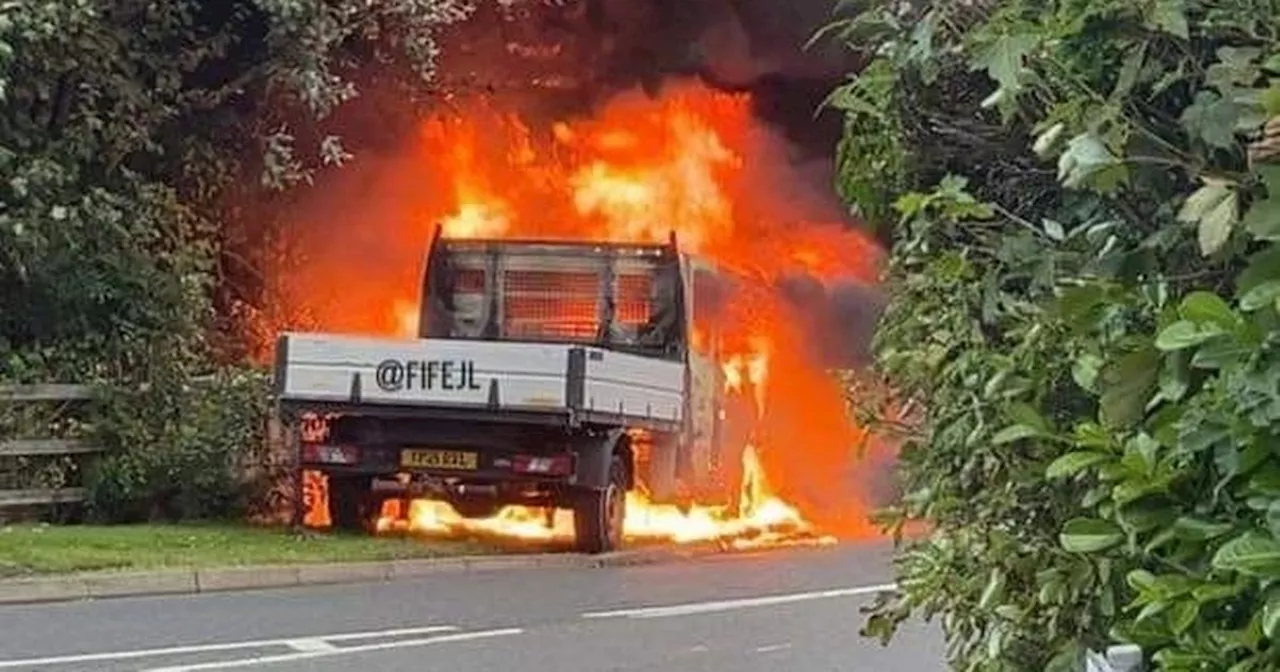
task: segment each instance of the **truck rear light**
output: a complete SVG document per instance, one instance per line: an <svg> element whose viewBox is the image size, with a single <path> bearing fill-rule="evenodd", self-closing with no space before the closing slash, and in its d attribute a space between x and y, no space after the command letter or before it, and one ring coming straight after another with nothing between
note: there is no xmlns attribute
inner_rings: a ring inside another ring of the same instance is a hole
<svg viewBox="0 0 1280 672"><path fill-rule="evenodd" d="M360 449L355 446L308 443L302 445L302 456L304 462L315 463L348 465L357 464L360 460Z"/></svg>
<svg viewBox="0 0 1280 672"><path fill-rule="evenodd" d="M512 463L513 470L518 473L534 475L562 476L571 474L573 470L573 459L571 455L540 456L522 455L513 456Z"/></svg>

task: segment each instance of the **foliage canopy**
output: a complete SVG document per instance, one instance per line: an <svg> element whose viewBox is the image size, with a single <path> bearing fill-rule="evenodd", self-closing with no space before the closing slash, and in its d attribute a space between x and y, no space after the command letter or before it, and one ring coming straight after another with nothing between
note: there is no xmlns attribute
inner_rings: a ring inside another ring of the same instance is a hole
<svg viewBox="0 0 1280 672"><path fill-rule="evenodd" d="M1280 666L1280 363L1280 163L1280 4L1271 0L1075 0L1047 3L1020 0L902 3L840 2L842 17L822 33L866 55L866 66L828 100L846 114L839 187L869 221L894 231L888 286L892 300L875 338L878 367L899 393L928 409L922 424L903 432L902 468L906 495L887 523L926 518L934 527L929 539L902 546L897 564L902 594L876 606L865 632L886 639L909 614L941 615L952 665L961 670L1080 670L1083 650L1119 640L1140 643L1163 669L1245 672Z"/></svg>
<svg viewBox="0 0 1280 672"><path fill-rule="evenodd" d="M340 140L324 132L323 120L357 93L351 78L358 64L375 61L416 81L433 73L436 28L467 16L471 6L461 0L315 1L299 0L165 0L60 0L56 2L0 2L0 335L0 381L109 382L129 397L106 404L110 412L97 429L108 444L122 446L104 467L95 499L99 511L136 518L156 509L179 515L217 513L238 497L229 491L229 465L260 444L261 418L231 412L260 410L263 386L254 375L214 369L208 337L213 326L212 289L219 276L230 186L247 184L280 189L307 180L314 168L346 159ZM205 392L189 398L188 382L213 374ZM190 492L171 493L174 483L190 484Z"/></svg>

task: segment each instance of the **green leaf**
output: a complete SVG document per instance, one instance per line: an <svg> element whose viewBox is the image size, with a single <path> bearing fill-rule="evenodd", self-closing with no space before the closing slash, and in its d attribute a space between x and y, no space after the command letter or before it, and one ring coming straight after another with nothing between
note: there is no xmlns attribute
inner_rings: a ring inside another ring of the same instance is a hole
<svg viewBox="0 0 1280 672"><path fill-rule="evenodd" d="M1126 574L1126 582L1134 591L1142 593L1147 592L1152 592L1156 585L1156 577L1151 571L1140 569L1135 569Z"/></svg>
<svg viewBox="0 0 1280 672"><path fill-rule="evenodd" d="M1188 454L1194 454L1208 449L1231 435L1223 427L1206 423L1202 423L1180 433L1178 440L1178 451Z"/></svg>
<svg viewBox="0 0 1280 672"><path fill-rule="evenodd" d="M893 208L905 218L913 217L923 212L926 206L932 201L928 194L913 191L903 194L896 199L893 204Z"/></svg>
<svg viewBox="0 0 1280 672"><path fill-rule="evenodd" d="M1205 291L1194 291L1187 295L1180 304L1180 312L1183 319L1191 321L1199 327L1207 325L1212 325L1223 331L1230 331L1236 329L1242 322L1241 317L1234 312L1226 301L1216 293Z"/></svg>
<svg viewBox="0 0 1280 672"><path fill-rule="evenodd" d="M1190 195L1184 203L1177 216L1178 221L1198 224L1198 238L1202 253L1207 256L1217 252L1228 240L1233 227L1238 218L1238 195L1235 189L1222 181L1206 181L1206 183Z"/></svg>
<svg viewBox="0 0 1280 672"><path fill-rule="evenodd" d="M1216 538L1230 531L1234 527L1230 524L1208 521L1188 516L1183 516L1174 523L1174 530L1179 538L1192 541L1203 541Z"/></svg>
<svg viewBox="0 0 1280 672"><path fill-rule="evenodd" d="M1234 339L1213 339L1201 345L1195 352L1190 363L1193 368L1202 369L1219 369L1234 363L1238 363L1246 360L1254 353L1255 349L1251 344Z"/></svg>
<svg viewBox="0 0 1280 672"><path fill-rule="evenodd" d="M1219 548L1212 560L1212 566L1221 571L1232 571L1251 576L1270 578L1280 578L1280 543L1274 538L1250 532L1240 536Z"/></svg>
<svg viewBox="0 0 1280 672"><path fill-rule="evenodd" d="M980 598L978 607L983 610L989 610L1000 601L1003 597L1006 580L1004 572L998 567L992 569L989 578L988 582Z"/></svg>
<svg viewBox="0 0 1280 672"><path fill-rule="evenodd" d="M1180 320L1171 324L1160 332L1156 339L1155 344L1158 349L1165 352L1175 351L1197 346L1223 333L1219 330L1211 329L1201 329L1194 323L1187 320Z"/></svg>
<svg viewBox="0 0 1280 672"><path fill-rule="evenodd" d="M1107 449L1111 448L1114 444L1112 436L1106 429L1092 422L1083 422L1075 426L1072 437L1077 445L1094 448Z"/></svg>
<svg viewBox="0 0 1280 672"><path fill-rule="evenodd" d="M1103 424L1110 427L1124 427L1136 423L1143 417L1147 403L1154 391L1159 375L1159 353L1151 349L1143 349L1130 353L1100 373L1102 393L1099 399L1099 417Z"/></svg>
<svg viewBox="0 0 1280 672"><path fill-rule="evenodd" d="M1185 40L1189 38L1189 30L1185 7L1185 0L1157 0L1153 4L1147 18L1149 24L1162 31Z"/></svg>
<svg viewBox="0 0 1280 672"><path fill-rule="evenodd" d="M1255 201L1241 220L1242 226L1252 235L1260 240L1273 241L1280 240L1280 165L1263 165L1256 170L1268 192L1268 196Z"/></svg>
<svg viewBox="0 0 1280 672"><path fill-rule="evenodd" d="M1174 603L1167 613L1167 617L1170 629L1177 635L1181 635L1189 629L1195 621L1199 614L1199 603L1190 599L1183 599Z"/></svg>
<svg viewBox="0 0 1280 672"><path fill-rule="evenodd" d="M1030 405L1025 403L1014 403L1009 406L1007 413L1009 418L1017 424L1024 425L1038 429L1044 434L1050 433L1052 428L1044 417L1037 409Z"/></svg>
<svg viewBox="0 0 1280 672"><path fill-rule="evenodd" d="M1262 112L1264 116L1269 118L1280 114L1280 85L1273 82L1260 94L1260 103L1262 107Z"/></svg>
<svg viewBox="0 0 1280 672"><path fill-rule="evenodd" d="M1228 183L1218 180L1207 181L1185 200L1177 215L1178 221L1193 223L1200 221L1215 207L1230 194L1231 189Z"/></svg>
<svg viewBox="0 0 1280 672"><path fill-rule="evenodd" d="M1122 530L1113 523L1099 519L1087 518L1075 518L1065 524L1059 536L1059 540L1062 547L1069 552L1090 553L1106 550L1115 546L1122 542L1125 536Z"/></svg>
<svg viewBox="0 0 1280 672"><path fill-rule="evenodd" d="M1082 389L1092 392L1096 391L1096 381L1104 362L1100 357L1090 354L1086 354L1079 357L1072 366L1072 378Z"/></svg>
<svg viewBox="0 0 1280 672"><path fill-rule="evenodd" d="M1269 245L1262 250L1249 256L1246 267L1240 272L1236 282L1238 292L1243 293L1269 280L1280 280L1280 245Z"/></svg>
<svg viewBox="0 0 1280 672"><path fill-rule="evenodd" d="M1205 81L1225 97L1230 97L1241 87L1252 87L1260 72L1259 66L1257 62L1263 51L1255 47L1244 47L1222 46L1215 52L1219 62L1207 67Z"/></svg>
<svg viewBox="0 0 1280 672"><path fill-rule="evenodd" d="M1240 309L1247 312L1253 312L1269 306L1275 306L1280 297L1280 280L1272 280L1256 286L1245 293L1240 299Z"/></svg>
<svg viewBox="0 0 1280 672"><path fill-rule="evenodd" d="M1280 640L1280 591L1272 591L1267 600L1263 609L1263 615L1262 626L1265 636L1272 641Z"/></svg>
<svg viewBox="0 0 1280 672"><path fill-rule="evenodd" d="M1174 353L1167 356L1159 375L1158 385L1160 393L1157 397L1172 402L1177 402L1183 398L1190 386L1189 372L1185 354Z"/></svg>
<svg viewBox="0 0 1280 672"><path fill-rule="evenodd" d="M1122 165L1118 158L1110 151L1100 136L1090 131L1076 136L1069 141L1067 150L1059 157L1058 168L1058 178L1067 188L1081 188L1093 177L1106 169Z"/></svg>
<svg viewBox="0 0 1280 672"><path fill-rule="evenodd" d="M1111 100L1120 101L1129 95L1138 79L1146 58L1147 43L1143 42L1129 51L1124 60L1117 78L1117 82L1111 94Z"/></svg>
<svg viewBox="0 0 1280 672"><path fill-rule="evenodd" d="M1019 440L1036 437L1043 436L1043 431L1038 428L1022 424L1017 424L1006 427L1000 431L993 437L992 441L994 445L1001 445L1011 443Z"/></svg>
<svg viewBox="0 0 1280 672"><path fill-rule="evenodd" d="M1032 34L1006 34L1001 36L977 54L971 65L976 69L985 69L989 77L1010 95L1016 95L1021 89L1021 78L1024 68L1024 61L1038 43L1038 37Z"/></svg>
<svg viewBox="0 0 1280 672"><path fill-rule="evenodd" d="M1242 590L1240 584L1215 584L1211 583L1198 586L1192 591L1193 597L1202 604L1206 604L1217 601L1230 598L1239 595Z"/></svg>
<svg viewBox="0 0 1280 672"><path fill-rule="evenodd" d="M1064 454L1053 461L1046 469L1045 477L1052 480L1071 477L1092 466L1110 460L1111 456L1104 453L1085 451L1078 451Z"/></svg>
<svg viewBox="0 0 1280 672"><path fill-rule="evenodd" d="M1159 527L1164 527L1173 523L1174 513L1160 503L1156 502L1138 502L1123 506L1117 514L1117 523L1127 532L1141 534L1149 532ZM1127 503L1116 498L1117 505Z"/></svg>
<svg viewBox="0 0 1280 672"><path fill-rule="evenodd" d="M1239 105L1211 91L1203 90L1197 93L1192 104L1183 111L1180 121L1191 135L1198 138L1211 148L1230 149L1236 147L1235 129L1242 110Z"/></svg>

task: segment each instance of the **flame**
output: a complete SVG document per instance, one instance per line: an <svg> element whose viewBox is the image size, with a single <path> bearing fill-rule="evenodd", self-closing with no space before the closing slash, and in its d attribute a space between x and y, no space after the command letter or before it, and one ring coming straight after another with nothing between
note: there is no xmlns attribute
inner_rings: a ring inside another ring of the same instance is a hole
<svg viewBox="0 0 1280 672"><path fill-rule="evenodd" d="M655 504L638 491L628 492L627 513L624 525L627 537L632 540L667 541L679 543L718 542L740 549L803 542L822 545L836 542L833 536L811 534L813 529L796 508L770 493L754 448L749 444L743 453L743 486L736 512L727 506L696 505L685 511L676 506ZM426 535L451 536L463 535L508 538L541 542L567 542L573 539L573 515L565 510L547 510L521 506L507 506L490 518L465 518L443 501L416 499L409 504L408 511L402 511L402 502L395 500L386 502L377 526L381 532L408 531Z"/></svg>
<svg viewBox="0 0 1280 672"><path fill-rule="evenodd" d="M310 316L309 327L339 332L417 337L421 260L437 221L448 237L506 237L658 242L675 233L682 248L706 257L751 282L718 319L726 338L719 353L727 390L753 406L751 428L741 433L741 491L734 505L696 505L685 509L651 503L641 491L630 494L626 525L628 537L683 542L730 538L738 544L773 543L779 530L827 531L846 536L869 534L864 498L853 489L848 469L862 432L848 418L841 384L814 360L788 306L773 287L783 277L800 271L820 280L874 281L880 258L879 248L863 234L835 221L813 221L794 200L778 193L779 182L761 167L786 160L765 144L750 111L751 98L686 83L669 87L654 99L634 92L614 98L593 117L534 124L481 102L457 100L451 112L427 119L407 157L378 168L381 178L330 190L299 212L296 235L307 252L306 263L276 270L278 323L296 326L298 312ZM443 502L416 500L407 507L389 501L381 526L437 534L484 533L523 539L555 540L572 532L571 514L510 506L489 519L464 519ZM694 325L694 347L706 346L706 325ZM348 216L350 201L363 204Z"/></svg>

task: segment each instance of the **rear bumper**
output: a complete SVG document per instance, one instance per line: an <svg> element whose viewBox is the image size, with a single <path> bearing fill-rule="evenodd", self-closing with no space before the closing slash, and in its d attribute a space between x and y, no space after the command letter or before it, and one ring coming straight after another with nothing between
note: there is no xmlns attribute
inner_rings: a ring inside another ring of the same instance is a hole
<svg viewBox="0 0 1280 672"><path fill-rule="evenodd" d="M405 464L406 453L412 450L399 446L352 446L355 460L343 461L308 459L309 449L304 444L301 465L303 469L335 474L352 474L387 477L402 474L478 484L518 483L573 484L577 481L577 459L570 453L548 454L533 454L504 451L465 449L447 449L447 453L471 456L475 463L449 467L424 467Z"/></svg>
<svg viewBox="0 0 1280 672"><path fill-rule="evenodd" d="M279 406L282 415L295 417L313 414L322 416L329 415L348 415L374 417L390 420L433 420L472 423L518 424L560 427L570 425L570 414L566 411L542 409L516 409L492 410L469 407L434 406L401 406L386 404L373 405L360 403L323 401L296 399L280 399Z"/></svg>

